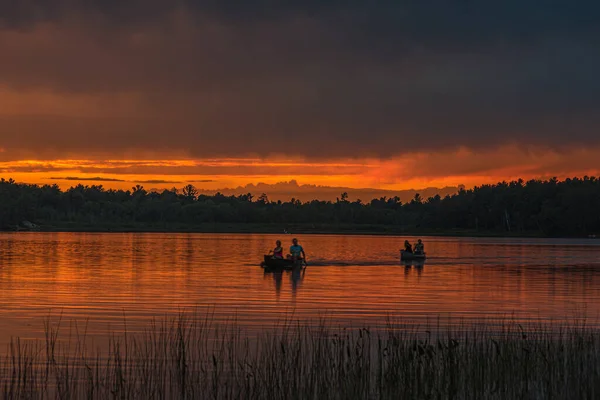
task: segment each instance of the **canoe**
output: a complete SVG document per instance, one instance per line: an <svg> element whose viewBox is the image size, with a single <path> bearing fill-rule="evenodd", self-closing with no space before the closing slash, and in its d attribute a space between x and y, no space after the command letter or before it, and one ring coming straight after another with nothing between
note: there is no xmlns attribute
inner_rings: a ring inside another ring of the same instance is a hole
<svg viewBox="0 0 600 400"><path fill-rule="evenodd" d="M290 259L284 259L274 258L269 255L265 255L263 263L260 265L265 269L283 269L290 270L303 265L303 260L298 260L294 261Z"/></svg>
<svg viewBox="0 0 600 400"><path fill-rule="evenodd" d="M405 260L424 260L426 259L426 255L425 253L419 254L412 253L401 250L400 253L400 259L404 261Z"/></svg>

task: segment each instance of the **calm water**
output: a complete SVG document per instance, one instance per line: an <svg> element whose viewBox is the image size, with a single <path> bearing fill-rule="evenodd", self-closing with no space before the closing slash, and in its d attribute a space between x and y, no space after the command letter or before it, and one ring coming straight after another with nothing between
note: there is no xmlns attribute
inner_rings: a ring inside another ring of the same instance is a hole
<svg viewBox="0 0 600 400"><path fill-rule="evenodd" d="M600 240L568 240L425 238L426 249L430 257L422 267L402 265L398 259L398 249L404 237L309 235L299 237L307 252L309 266L304 273L264 273L258 265L265 251L272 248L277 237L289 243L290 235L178 234L120 234L21 233L0 235L0 345L6 344L12 336L38 338L43 336L43 320L50 315L56 320L61 313L63 330L67 330L70 321L87 322L89 335L103 335L110 329L121 329L125 319L128 331L142 330L152 316L174 315L182 310L211 309L218 320L234 320L250 330L271 326L292 313L294 318L316 320L325 316L346 325L376 325L390 315L418 322L439 316L465 319L512 314L517 317L555 320L585 316L594 322L600 314Z"/></svg>

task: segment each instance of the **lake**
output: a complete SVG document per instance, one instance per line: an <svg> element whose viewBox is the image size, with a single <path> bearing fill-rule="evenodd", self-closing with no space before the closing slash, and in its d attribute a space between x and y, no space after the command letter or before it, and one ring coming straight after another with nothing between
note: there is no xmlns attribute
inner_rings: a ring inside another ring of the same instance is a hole
<svg viewBox="0 0 600 400"><path fill-rule="evenodd" d="M502 316L545 321L585 318L591 323L597 322L600 309L600 240L509 239L424 237L428 259L423 266L400 264L398 250L406 237L333 235L302 235L298 237L306 250L309 264L304 272L264 273L259 266L263 254L273 247L279 237L287 248L292 237L288 235L240 234L160 234L2 233L0 237L0 345L6 345L11 337L44 338L44 319L61 320L63 331L67 331L74 321L87 326L88 335L100 337L111 330L122 330L126 322L128 331L140 331L154 317L175 316L182 311L197 311L200 316L213 312L215 321L234 321L250 333L290 318L316 323L324 317L345 326L380 325L389 317L419 324L440 318L444 321L470 321Z"/></svg>

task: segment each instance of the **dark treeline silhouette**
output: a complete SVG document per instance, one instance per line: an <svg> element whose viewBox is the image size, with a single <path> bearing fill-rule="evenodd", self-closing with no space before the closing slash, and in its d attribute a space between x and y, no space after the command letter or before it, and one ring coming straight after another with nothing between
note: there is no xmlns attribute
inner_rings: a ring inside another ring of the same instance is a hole
<svg viewBox="0 0 600 400"><path fill-rule="evenodd" d="M317 201L301 202L297 200L271 202L264 194L256 198L249 194L237 196L201 195L191 184L180 190L148 191L139 185L128 191L105 189L101 186L88 186L78 185L64 191L56 185L30 185L2 179L0 183L0 229L13 230L19 227L39 225L43 229L66 227L121 226L151 227L169 229L185 226L192 230L194 226L212 224L266 224L283 228L290 226L312 226L314 230L333 230L341 226L353 226L358 230L384 228L388 231L401 232L474 232L504 234L532 234L552 236L585 236L600 233L600 179L592 177L557 180L558 179L504 182L493 185L483 185L442 198L438 196L422 199L418 194L411 202L403 203L396 197L350 202L345 192L335 201Z"/></svg>

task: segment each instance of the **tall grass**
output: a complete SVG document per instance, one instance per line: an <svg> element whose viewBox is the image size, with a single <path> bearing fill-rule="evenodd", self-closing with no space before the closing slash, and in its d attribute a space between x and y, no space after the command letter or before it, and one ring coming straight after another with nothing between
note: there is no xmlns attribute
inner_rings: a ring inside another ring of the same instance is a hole
<svg viewBox="0 0 600 400"><path fill-rule="evenodd" d="M30 342L14 339L0 361L0 388L3 398L12 399L338 399L495 399L517 398L538 399L600 399L600 331L582 324L553 326L537 325L524 326L508 321L451 328L436 326L425 329L411 328L391 323L379 330L338 328L327 322L314 325L287 322L276 328L265 330L256 337L245 336L234 324L219 328L213 324L211 318L199 319L182 314L177 318L151 322L143 333L111 334L107 348L93 350L94 346L86 342L86 333L72 328L63 340L59 324L45 323L46 341Z"/></svg>

